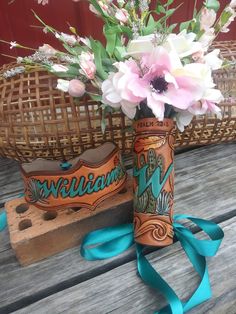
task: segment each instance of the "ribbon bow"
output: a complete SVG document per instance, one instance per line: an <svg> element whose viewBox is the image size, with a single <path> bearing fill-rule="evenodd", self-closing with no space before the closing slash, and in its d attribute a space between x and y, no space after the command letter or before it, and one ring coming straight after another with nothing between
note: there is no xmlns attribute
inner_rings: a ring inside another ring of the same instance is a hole
<svg viewBox="0 0 236 314"><path fill-rule="evenodd" d="M216 224L212 222L187 215L175 215L173 226L176 238L179 240L187 256L201 279L200 283L197 288L187 302L182 302L178 297L175 292L152 266L143 253L144 246L136 243L137 263L138 273L144 282L163 295L168 300L168 305L154 314L180 314L185 313L194 307L211 298L211 290L207 265L206 260L206 256L214 256L217 252L224 236L222 229ZM110 258L118 255L126 250L130 247L135 244L134 239L133 224L125 224L121 225L97 230L90 233L84 237L81 247L81 255L88 260L100 260ZM178 221L183 219L189 219L207 234L211 240L198 240L191 231Z"/></svg>

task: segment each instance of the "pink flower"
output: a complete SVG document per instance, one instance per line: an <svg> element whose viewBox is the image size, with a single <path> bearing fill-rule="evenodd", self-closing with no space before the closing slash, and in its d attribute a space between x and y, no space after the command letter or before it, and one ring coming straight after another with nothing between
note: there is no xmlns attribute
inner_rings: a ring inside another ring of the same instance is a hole
<svg viewBox="0 0 236 314"><path fill-rule="evenodd" d="M204 114L208 112L211 112L217 114L221 112L221 109L214 103L207 100L203 100L196 103L189 108L189 111L195 115L200 115Z"/></svg>
<svg viewBox="0 0 236 314"><path fill-rule="evenodd" d="M73 97L80 97L84 95L85 91L85 84L79 80L75 79L74 79L69 82L69 86L68 90L69 94Z"/></svg>
<svg viewBox="0 0 236 314"><path fill-rule="evenodd" d="M128 10L126 10L122 8L123 9L117 9L116 14L115 12L115 17L122 23L124 24L127 23L129 17L129 13L126 11Z"/></svg>
<svg viewBox="0 0 236 314"><path fill-rule="evenodd" d="M200 115L210 112L214 113L218 115L220 114L221 110L217 105L216 107L216 103L220 103L224 98L221 92L220 91L215 89L210 88L206 90L201 100L192 104L192 106L188 109L190 113L194 114L195 115Z"/></svg>
<svg viewBox="0 0 236 314"><path fill-rule="evenodd" d="M201 10L200 21L200 26L201 30L207 31L212 27L216 20L216 12L212 9L208 9L205 7Z"/></svg>
<svg viewBox="0 0 236 314"><path fill-rule="evenodd" d="M201 77L194 76L196 71L199 66L192 68L184 68L177 54L173 53L168 54L164 48L160 47L153 50L154 52L144 55L141 59L139 67L134 60L123 62L116 64L118 71L117 73L112 73L109 77L103 84L102 88L103 92L103 102L118 107L120 102L123 112L124 110L122 102L124 100L137 106L139 102L145 99L147 100L147 104L152 110L155 116L160 120L164 119L165 104L169 104L181 110L185 110L192 105L192 103L202 98L204 91L204 82Z"/></svg>
<svg viewBox="0 0 236 314"><path fill-rule="evenodd" d="M87 77L89 79L94 79L96 71L96 67L94 61L94 55L89 52L82 52L80 56L79 57L79 62L81 69L81 73Z"/></svg>
<svg viewBox="0 0 236 314"><path fill-rule="evenodd" d="M39 47L38 49L39 51L44 53L47 57L51 57L55 56L55 55L57 52L57 50L50 46L51 45L45 44L44 45Z"/></svg>
<svg viewBox="0 0 236 314"><path fill-rule="evenodd" d="M102 83L103 101L104 103L109 105L114 108L121 108L122 110L129 118L133 119L135 115L137 106L145 97L140 97L135 95L131 89L129 89L129 84L136 81L139 77L140 70L132 59L127 61L114 64L120 70L116 73L111 73L108 78Z"/></svg>
<svg viewBox="0 0 236 314"><path fill-rule="evenodd" d="M78 42L78 38L76 36L67 34L62 32L61 33L57 33L56 32L55 37L71 46L73 46Z"/></svg>
<svg viewBox="0 0 236 314"><path fill-rule="evenodd" d="M213 70L221 69L223 62L219 57L218 58L220 51L219 49L214 49L213 51L205 55L204 56L204 51L202 50L192 55L192 58L195 62L200 63L206 64Z"/></svg>
<svg viewBox="0 0 236 314"><path fill-rule="evenodd" d="M89 4L89 9L90 11L98 16L102 16L101 15L95 8L92 4Z"/></svg>
<svg viewBox="0 0 236 314"><path fill-rule="evenodd" d="M232 8L235 8L236 6L236 0L231 0L230 4L228 5Z"/></svg>
<svg viewBox="0 0 236 314"><path fill-rule="evenodd" d="M38 0L38 4L40 4L45 5L49 3L49 1L47 0Z"/></svg>

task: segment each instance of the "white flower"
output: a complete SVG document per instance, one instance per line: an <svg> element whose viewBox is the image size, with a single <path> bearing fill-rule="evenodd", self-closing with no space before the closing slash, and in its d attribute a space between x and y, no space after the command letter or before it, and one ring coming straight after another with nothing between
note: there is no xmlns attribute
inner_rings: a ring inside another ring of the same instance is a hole
<svg viewBox="0 0 236 314"><path fill-rule="evenodd" d="M217 103L218 105L222 100L223 102L224 98L220 90L211 88L208 89L207 88L203 96L203 99L213 103Z"/></svg>
<svg viewBox="0 0 236 314"><path fill-rule="evenodd" d="M205 7L201 10L200 21L200 26L201 30L207 31L208 30L212 27L216 20L216 12L212 9L208 9Z"/></svg>
<svg viewBox="0 0 236 314"><path fill-rule="evenodd" d="M19 46L19 44L15 41L11 41L10 44L10 49L12 49Z"/></svg>
<svg viewBox="0 0 236 314"><path fill-rule="evenodd" d="M65 66L61 64L54 64L51 68L52 71L55 72L67 72L68 70L69 69Z"/></svg>
<svg viewBox="0 0 236 314"><path fill-rule="evenodd" d="M210 28L208 31L204 32L204 33L200 38L198 41L200 42L204 50L207 51L210 46L215 38L214 28Z"/></svg>
<svg viewBox="0 0 236 314"><path fill-rule="evenodd" d="M187 57L197 52L202 49L202 47L201 43L193 41L196 39L196 34L192 33L186 33L188 32L184 29L181 33L177 34L170 34L167 38L166 42L162 46L169 51L175 51L181 59L182 58Z"/></svg>
<svg viewBox="0 0 236 314"><path fill-rule="evenodd" d="M17 63L19 64L23 62L21 61L25 60L21 57L17 57Z"/></svg>
<svg viewBox="0 0 236 314"><path fill-rule="evenodd" d="M230 4L228 5L232 8L235 8L236 6L236 0L231 0Z"/></svg>
<svg viewBox="0 0 236 314"><path fill-rule="evenodd" d="M140 36L137 39L131 40L129 44L128 43L127 51L128 55L135 57L140 57L142 54L147 53L152 51L154 47L154 43L153 43L155 36L154 34L150 34L152 35Z"/></svg>
<svg viewBox="0 0 236 314"><path fill-rule="evenodd" d="M43 31L46 35L48 33L48 29L47 26L43 28Z"/></svg>
<svg viewBox="0 0 236 314"><path fill-rule="evenodd" d="M73 35L69 35L65 33L61 32L60 34L58 33L55 34L55 37L67 43L68 45L73 46L78 42L77 38Z"/></svg>
<svg viewBox="0 0 236 314"><path fill-rule="evenodd" d="M188 111L194 115L202 115L211 112L216 114L218 118L221 118L221 109L215 104L219 104L224 98L220 90L212 88L206 88L206 89L203 95L202 99L192 104L192 106L188 108Z"/></svg>
<svg viewBox="0 0 236 314"><path fill-rule="evenodd" d="M223 61L218 57L220 52L220 50L218 49L214 49L213 51L204 56L204 60L209 67L213 70L217 70L221 68L223 63Z"/></svg>
<svg viewBox="0 0 236 314"><path fill-rule="evenodd" d="M64 92L68 92L69 88L69 83L71 82L63 79L58 79L57 82L57 86L56 88Z"/></svg>
<svg viewBox="0 0 236 314"><path fill-rule="evenodd" d="M179 58L183 58L191 55L197 52L202 49L201 43L194 41L197 35L193 33L188 33L185 29L181 33L177 34L170 34L162 45L168 52L174 52L178 54ZM141 36L136 39L131 41L128 46L127 50L128 54L134 57L140 57L142 54L150 52L155 48L155 43L158 39L158 36L152 34L145 36Z"/></svg>
<svg viewBox="0 0 236 314"><path fill-rule="evenodd" d="M196 83L201 85L203 87L203 91L209 88L214 88L215 86L213 80L211 68L206 64L196 63L193 63L185 65L184 70L185 74L189 77L196 81Z"/></svg>
<svg viewBox="0 0 236 314"><path fill-rule="evenodd" d="M85 45L91 49L91 46L89 38L85 37L86 38L80 37L80 41Z"/></svg>
<svg viewBox="0 0 236 314"><path fill-rule="evenodd" d="M123 9L117 9L116 14L115 12L115 17L122 23L124 24L127 23L129 16L129 15L128 11L122 8Z"/></svg>
<svg viewBox="0 0 236 314"><path fill-rule="evenodd" d="M178 129L182 132L184 131L184 128L190 124L192 120L194 115L191 113L187 111L182 111L178 112L175 118Z"/></svg>
<svg viewBox="0 0 236 314"><path fill-rule="evenodd" d="M39 47L38 50L43 53L48 57L52 57L56 55L55 54L57 53L57 50L50 46L51 45L45 44L44 45Z"/></svg>

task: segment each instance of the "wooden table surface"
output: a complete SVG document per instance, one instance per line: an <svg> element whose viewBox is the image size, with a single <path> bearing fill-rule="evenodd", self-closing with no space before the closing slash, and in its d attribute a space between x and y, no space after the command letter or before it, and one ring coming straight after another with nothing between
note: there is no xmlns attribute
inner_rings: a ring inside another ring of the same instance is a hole
<svg viewBox="0 0 236 314"><path fill-rule="evenodd" d="M119 256L108 260L91 262L83 260L80 255L78 247L71 249L42 261L26 267L19 266L9 242L9 236L7 228L0 235L0 314L15 313L19 314L44 313L54 314L59 313L75 313L102 314L106 313L133 314L150 314L164 305L165 300L144 284L136 274L136 268L135 253L133 248ZM236 235L236 145L232 143L205 147L182 153L177 155L175 161L176 176L175 193L175 213L185 213L212 220L220 224L224 230L225 236L218 254L208 261L213 294L213 298L188 313L195 314L212 313L217 314L236 314L236 265L235 261ZM187 260L178 242L170 246L148 253L148 258L158 270L183 299L187 298L200 280ZM13 198L22 192L22 182L17 163L6 159L0 159L0 205L2 209L5 201Z"/></svg>

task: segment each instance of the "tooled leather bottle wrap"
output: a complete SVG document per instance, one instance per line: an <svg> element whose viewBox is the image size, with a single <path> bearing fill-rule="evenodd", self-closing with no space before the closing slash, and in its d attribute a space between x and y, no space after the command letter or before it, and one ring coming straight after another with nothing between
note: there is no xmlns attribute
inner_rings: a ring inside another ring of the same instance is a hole
<svg viewBox="0 0 236 314"><path fill-rule="evenodd" d="M137 121L134 126L135 130L134 151L134 178L133 182L134 194L134 229L135 241L141 244L153 246L166 246L173 243L173 207L174 185L174 169L173 165L174 151L173 145L174 143L174 124L172 119L164 119L164 121L159 121L154 118L145 118Z"/></svg>

